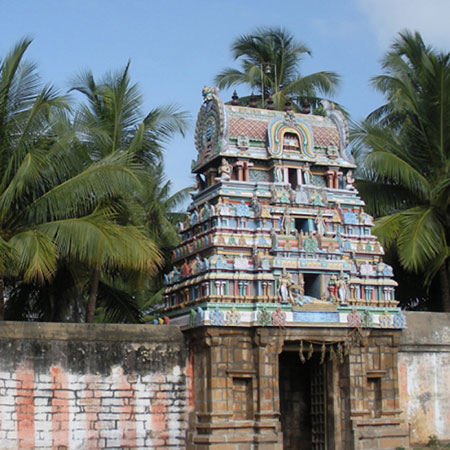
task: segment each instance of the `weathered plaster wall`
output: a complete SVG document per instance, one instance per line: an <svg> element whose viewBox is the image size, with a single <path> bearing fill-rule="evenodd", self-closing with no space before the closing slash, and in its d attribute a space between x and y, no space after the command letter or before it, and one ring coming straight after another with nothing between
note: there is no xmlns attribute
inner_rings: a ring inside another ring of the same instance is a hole
<svg viewBox="0 0 450 450"><path fill-rule="evenodd" d="M32 449L167 448L186 448L187 415L193 411L194 402L192 385L193 359L188 357L184 338L178 327L142 325L92 325L0 322L0 449ZM432 434L443 440L450 440L450 314L407 313L408 328L402 332L398 356L400 399L406 422L410 424L411 443L425 443Z"/></svg>
<svg viewBox="0 0 450 450"><path fill-rule="evenodd" d="M410 426L410 436L411 444L427 443L430 435L435 435L441 440L450 440L450 314L442 313L431 313L412 312L406 313L407 317L408 328L402 332L399 351L399 374L401 407L405 414L405 420Z"/></svg>
<svg viewBox="0 0 450 450"><path fill-rule="evenodd" d="M187 357L183 335L177 327L145 325L97 325L0 322L0 449L48 449L181 448L185 446L186 420L189 398L186 391L191 381L186 374Z"/></svg>

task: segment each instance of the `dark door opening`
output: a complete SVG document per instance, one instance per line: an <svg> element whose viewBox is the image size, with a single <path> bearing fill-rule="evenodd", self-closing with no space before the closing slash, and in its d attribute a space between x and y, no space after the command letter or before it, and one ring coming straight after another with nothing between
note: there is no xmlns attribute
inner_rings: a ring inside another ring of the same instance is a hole
<svg viewBox="0 0 450 450"><path fill-rule="evenodd" d="M306 363L301 363L297 352L281 352L279 359L279 381L281 424L283 435L283 449L288 450L327 450L327 415L325 363L320 365L320 355L316 353Z"/></svg>
<svg viewBox="0 0 450 450"><path fill-rule="evenodd" d="M321 276L317 274L311 274L305 273L303 274L304 278L304 283L305 295L308 296L319 299L321 299Z"/></svg>
<svg viewBox="0 0 450 450"><path fill-rule="evenodd" d="M291 184L291 188L295 190L296 189L298 185L297 174L297 169L289 168L288 171L289 183Z"/></svg>
<svg viewBox="0 0 450 450"><path fill-rule="evenodd" d="M310 231L314 231L315 230L314 223L312 219L306 218L295 218L295 227L299 233L300 232L303 231L304 234L308 234Z"/></svg>

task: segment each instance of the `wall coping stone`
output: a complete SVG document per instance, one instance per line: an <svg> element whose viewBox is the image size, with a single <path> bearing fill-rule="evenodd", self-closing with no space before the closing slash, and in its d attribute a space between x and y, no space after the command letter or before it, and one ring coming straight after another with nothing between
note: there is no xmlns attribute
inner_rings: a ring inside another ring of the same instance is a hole
<svg viewBox="0 0 450 450"><path fill-rule="evenodd" d="M184 346L184 337L179 327L171 325L127 324L102 324L68 323L26 322L0 321L0 340L5 339L61 340L62 341L107 341L140 342L177 343Z"/></svg>
<svg viewBox="0 0 450 450"><path fill-rule="evenodd" d="M400 342L399 351L424 351L426 346L428 351L436 351L445 352L450 351L450 313L420 312L405 312L407 323L407 328L403 329L400 338Z"/></svg>

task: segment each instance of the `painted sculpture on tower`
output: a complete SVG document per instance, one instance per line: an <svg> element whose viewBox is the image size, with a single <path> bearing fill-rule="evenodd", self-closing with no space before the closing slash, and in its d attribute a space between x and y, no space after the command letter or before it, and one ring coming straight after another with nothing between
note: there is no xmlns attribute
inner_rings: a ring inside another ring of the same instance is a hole
<svg viewBox="0 0 450 450"><path fill-rule="evenodd" d="M226 326L226 321L219 319L232 309L240 326L271 326L257 319L279 309L286 314L285 326L294 326L308 321L352 326L354 315L371 315L371 327L392 326L405 321L394 319L403 316L394 297L395 281L390 267L382 262L383 249L371 231L373 220L364 210L364 204L355 188L353 174L356 166L347 151L348 139L347 121L342 113L332 105L324 104L327 117L224 104L217 89L205 87L195 132L195 144L198 154L191 167L197 181L197 189L188 208L189 220L179 226L181 242L174 252L173 269L166 277L165 314L171 317L171 322L186 327L204 324Z"/></svg>

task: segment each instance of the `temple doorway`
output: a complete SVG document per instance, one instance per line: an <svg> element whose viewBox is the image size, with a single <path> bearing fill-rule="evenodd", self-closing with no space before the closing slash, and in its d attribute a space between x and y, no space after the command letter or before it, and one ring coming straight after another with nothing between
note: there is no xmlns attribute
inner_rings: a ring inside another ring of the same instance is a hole
<svg viewBox="0 0 450 450"><path fill-rule="evenodd" d="M327 406L327 376L326 372L327 363L320 364L320 354L314 353L311 359L301 364L298 352L290 351L283 351L279 358L279 381L281 424L283 435L283 449L288 450L331 450L327 444L329 408Z"/></svg>

